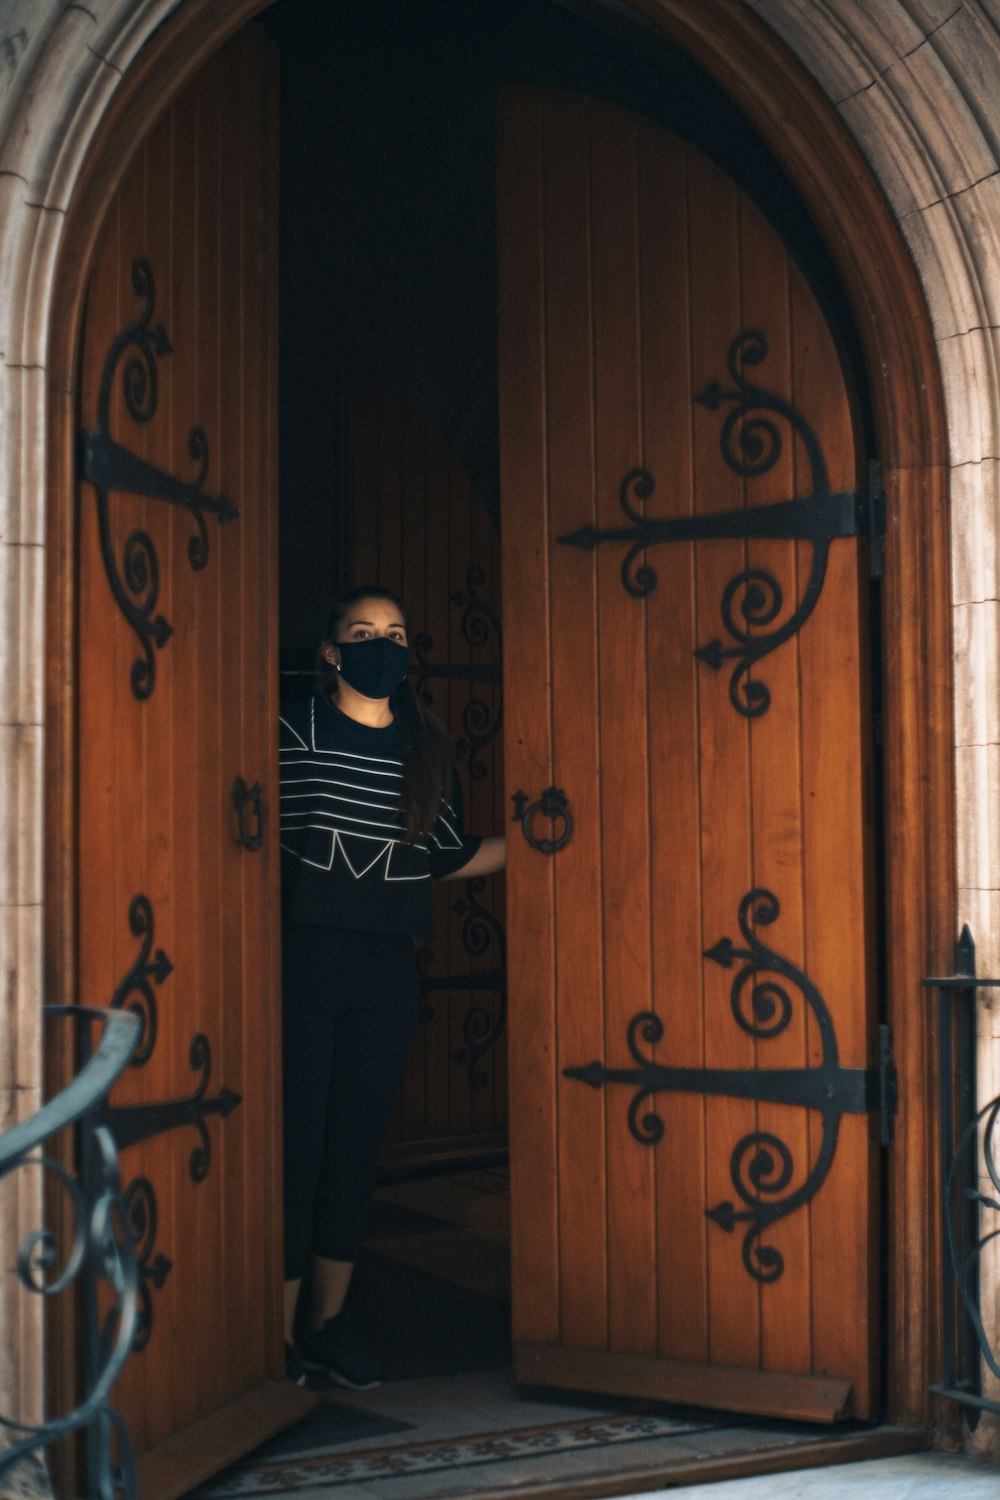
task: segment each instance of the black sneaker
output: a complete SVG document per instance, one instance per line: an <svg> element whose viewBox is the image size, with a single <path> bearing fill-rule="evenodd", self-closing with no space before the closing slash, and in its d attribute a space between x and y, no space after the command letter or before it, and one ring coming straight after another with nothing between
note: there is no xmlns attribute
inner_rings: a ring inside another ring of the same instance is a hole
<svg viewBox="0 0 1000 1500"><path fill-rule="evenodd" d="M299 1386L306 1386L307 1372L303 1363L294 1347L286 1343L285 1347L286 1363L286 1378Z"/></svg>
<svg viewBox="0 0 1000 1500"><path fill-rule="evenodd" d="M304 1372L324 1372L336 1385L355 1390L372 1389L382 1384L383 1372L378 1360L357 1348L348 1313L343 1311L315 1330L303 1329L297 1336L294 1352Z"/></svg>

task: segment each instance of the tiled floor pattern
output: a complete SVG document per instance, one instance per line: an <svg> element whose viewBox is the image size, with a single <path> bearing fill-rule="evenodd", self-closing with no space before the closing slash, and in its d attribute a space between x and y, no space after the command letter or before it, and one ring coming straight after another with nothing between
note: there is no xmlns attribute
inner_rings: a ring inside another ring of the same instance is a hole
<svg viewBox="0 0 1000 1500"><path fill-rule="evenodd" d="M195 1492L196 1500L252 1500L258 1496L294 1495L297 1500L476 1500L574 1485L578 1494L618 1494L659 1482L672 1464L683 1468L684 1486L656 1493L695 1500L842 1500L937 1500L960 1492L946 1487L963 1474L962 1500L1000 1500L1000 1481L995 1472L938 1453L690 1487L691 1465L711 1465L736 1455L771 1456L780 1467L809 1458L790 1458L789 1449L830 1442L831 1429L788 1423L744 1421L718 1413L519 1390L505 1361L503 1367L390 1380L378 1390L361 1393L322 1391L328 1426L308 1419ZM509 1288L507 1174L488 1170L382 1187L367 1244L375 1257L394 1259L413 1273L443 1279L473 1298L505 1303Z"/></svg>
<svg viewBox="0 0 1000 1500"><path fill-rule="evenodd" d="M663 1473L671 1463L689 1465L741 1454L779 1453L790 1445L827 1443L831 1429L779 1423L748 1423L707 1412L615 1410L615 1403L588 1403L582 1398L527 1397L515 1387L509 1370L466 1373L441 1378L388 1383L377 1391L328 1397L361 1416L384 1424L372 1437L322 1449L293 1450L294 1430L286 1435L282 1456L269 1460L251 1457L196 1492L197 1500L249 1500L258 1496L292 1495L313 1500L469 1500L476 1496L533 1492L543 1485L612 1483L608 1494L628 1487L628 1477Z"/></svg>
<svg viewBox="0 0 1000 1500"><path fill-rule="evenodd" d="M650 1414L585 1418L507 1432L415 1443L403 1441L371 1443L367 1451L313 1453L241 1470L199 1492L216 1500L320 1490L339 1496L352 1493L361 1485L366 1495L460 1493L481 1483L479 1471L504 1466L507 1476L517 1481L526 1469L533 1474L551 1468L551 1458L613 1449L699 1433L698 1423ZM498 1482L494 1472L488 1478L492 1487Z"/></svg>
<svg viewBox="0 0 1000 1500"><path fill-rule="evenodd" d="M705 1486L686 1486L644 1494L641 1500L997 1500L1000 1495L1000 1468L966 1456L937 1453L922 1453L893 1458L719 1482Z"/></svg>

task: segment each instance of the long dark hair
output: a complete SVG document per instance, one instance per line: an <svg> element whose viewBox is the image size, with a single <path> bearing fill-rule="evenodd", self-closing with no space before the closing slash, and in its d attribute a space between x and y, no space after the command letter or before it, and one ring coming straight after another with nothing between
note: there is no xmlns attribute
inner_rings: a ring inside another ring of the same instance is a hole
<svg viewBox="0 0 1000 1500"><path fill-rule="evenodd" d="M453 772L452 750L446 730L438 719L419 699L405 680L389 697L390 707L401 731L404 778L400 807L405 819L404 843L412 844L430 832L440 811L443 796L450 796ZM339 629L348 611L363 599L376 598L390 603L397 608L409 636L408 619L404 605L395 593L379 584L353 587L339 596L330 607L316 654L316 673L319 692L329 703L335 703L338 685L338 670L323 656L326 645L336 645Z"/></svg>

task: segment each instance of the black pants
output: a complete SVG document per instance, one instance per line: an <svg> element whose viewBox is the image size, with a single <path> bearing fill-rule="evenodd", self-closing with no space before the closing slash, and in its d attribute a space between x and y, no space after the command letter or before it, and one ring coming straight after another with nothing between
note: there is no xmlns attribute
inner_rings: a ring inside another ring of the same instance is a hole
<svg viewBox="0 0 1000 1500"><path fill-rule="evenodd" d="M303 924L286 924L283 935L285 1276L291 1280L303 1276L310 1253L337 1260L355 1261L364 1231L370 1200L375 1159L397 1096L415 1027L418 995L413 940L407 935L350 931Z"/></svg>

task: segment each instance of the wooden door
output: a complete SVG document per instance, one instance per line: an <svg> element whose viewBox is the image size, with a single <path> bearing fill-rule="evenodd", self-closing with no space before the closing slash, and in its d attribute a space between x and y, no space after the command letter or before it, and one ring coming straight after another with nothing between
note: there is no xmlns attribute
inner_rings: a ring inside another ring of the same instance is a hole
<svg viewBox="0 0 1000 1500"><path fill-rule="evenodd" d="M302 1393L284 1383L280 1322L281 1248L276 844L275 415L275 72L264 35L251 27L212 59L140 146L99 233L87 299L79 379L79 991L83 1001L137 1008L144 1028L134 1063L112 1095L109 1119L120 1140L123 1185L142 1270L142 1320L135 1348L113 1393L139 1456L143 1498L182 1491L300 1410Z"/></svg>
<svg viewBox="0 0 1000 1500"><path fill-rule="evenodd" d="M511 837L508 870L509 1048L516 1372L521 1381L649 1395L820 1420L876 1412L878 1118L866 1110L877 1089L870 874L871 795L866 708L865 566L860 542L859 459L837 347L807 281L754 203L703 156L666 131L616 108L565 95L518 91L501 102L499 173L501 417L507 779L528 819ZM565 793L573 829L555 853L533 846L566 834L566 816L536 805L551 787Z"/></svg>
<svg viewBox="0 0 1000 1500"><path fill-rule="evenodd" d="M431 421L411 404L367 377L351 380L348 423L350 458L350 584L378 581L398 591L410 613L413 643L413 687L450 730L465 804L465 827L489 835L503 826L499 537L496 521L462 465ZM503 878L481 877L468 881L434 882L434 939L418 951L422 990L420 1020L399 1099L379 1160L388 1169L454 1161L506 1150L505 920Z"/></svg>

